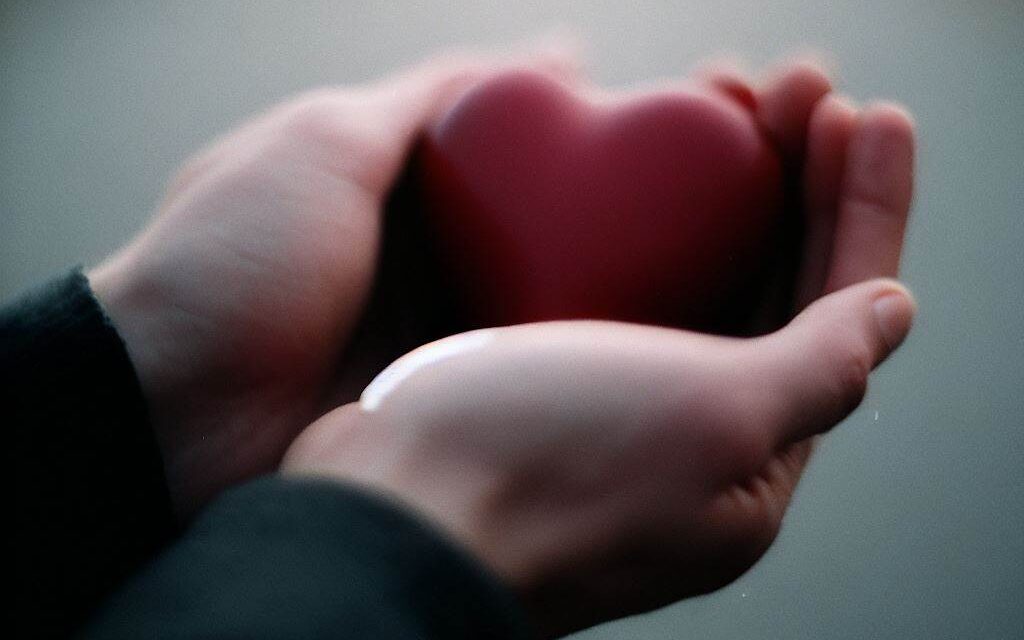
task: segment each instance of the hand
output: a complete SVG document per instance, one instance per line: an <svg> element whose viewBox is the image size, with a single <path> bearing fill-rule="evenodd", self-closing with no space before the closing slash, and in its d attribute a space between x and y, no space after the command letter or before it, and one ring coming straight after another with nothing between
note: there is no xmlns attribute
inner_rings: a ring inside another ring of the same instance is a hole
<svg viewBox="0 0 1024 640"><path fill-rule="evenodd" d="M886 104L860 111L832 96L789 102L810 107L772 110L772 96L804 96L808 68L797 66L753 94L762 123L775 121L778 140L801 169L807 231L801 265L793 281L799 307L830 290L779 331L760 338L728 339L664 329L595 322L548 323L465 334L426 346L397 361L367 388L360 404L349 404L317 421L296 440L281 466L285 473L324 475L379 490L427 516L467 547L515 587L547 634L556 635L665 604L727 584L757 560L773 541L817 435L830 429L861 401L869 374L906 336L914 311L912 299L895 281L866 280L896 275L909 206L913 172L913 129L905 112Z"/></svg>
<svg viewBox="0 0 1024 640"><path fill-rule="evenodd" d="M534 66L555 74L571 73L572 61L555 51L507 61L479 58L438 60L379 83L361 87L323 89L298 97L245 124L190 161L175 179L148 230L89 275L94 289L120 330L140 378L164 460L173 501L180 514L188 515L226 486L275 468L285 449L300 429L333 405L340 356L352 334L376 275L382 204L421 129L471 85L507 64Z"/></svg>
<svg viewBox="0 0 1024 640"><path fill-rule="evenodd" d="M367 388L360 404L349 404L317 421L297 439L283 461L284 473L323 475L381 491L425 515L464 544L519 592L543 629L553 636L713 590L736 578L763 554L777 533L809 448L809 437L830 429L860 402L869 372L900 342L909 328L914 306L905 291L893 281L869 281L818 300L785 329L763 338L732 339L636 325L584 321L548 323L470 332L429 344L397 361Z"/></svg>

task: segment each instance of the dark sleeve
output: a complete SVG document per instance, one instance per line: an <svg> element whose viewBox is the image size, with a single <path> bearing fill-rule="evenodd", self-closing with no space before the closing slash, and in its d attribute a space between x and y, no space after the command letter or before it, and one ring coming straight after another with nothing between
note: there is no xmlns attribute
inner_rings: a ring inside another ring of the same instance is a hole
<svg viewBox="0 0 1024 640"><path fill-rule="evenodd" d="M15 533L9 559L15 568L13 626L33 637L57 637L72 631L115 586L155 553L172 531L172 517L159 454L147 421L141 389L123 343L98 303L81 272L77 270L0 309L0 388L3 394L2 423L9 437L13 478Z"/></svg>
<svg viewBox="0 0 1024 640"><path fill-rule="evenodd" d="M268 476L225 493L206 510L181 539L107 604L87 631L86 638L331 638L388 640L421 639L515 639L531 637L510 594L489 574L435 530L382 498L326 480L290 480Z"/></svg>

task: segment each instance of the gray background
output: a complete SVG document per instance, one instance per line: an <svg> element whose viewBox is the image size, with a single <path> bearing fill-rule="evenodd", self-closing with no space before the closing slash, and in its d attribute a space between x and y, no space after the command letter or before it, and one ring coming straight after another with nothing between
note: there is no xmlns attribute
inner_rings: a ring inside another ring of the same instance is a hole
<svg viewBox="0 0 1024 640"><path fill-rule="evenodd" d="M0 4L0 295L5 297L78 261L92 264L130 237L146 221L168 175L191 151L244 116L311 85L365 80L451 44L503 45L557 25L576 29L590 45L590 67L599 81L614 84L679 73L697 59L719 51L737 52L758 65L787 52L817 47L835 60L843 90L858 98L893 97L912 107L921 128L920 181L903 274L920 299L920 323L905 349L876 376L868 400L825 443L808 474L777 545L753 571L721 592L586 632L583 638L1024 638L1024 222L1024 2L931 0L751 1L473 2L282 2L32 2Z"/></svg>

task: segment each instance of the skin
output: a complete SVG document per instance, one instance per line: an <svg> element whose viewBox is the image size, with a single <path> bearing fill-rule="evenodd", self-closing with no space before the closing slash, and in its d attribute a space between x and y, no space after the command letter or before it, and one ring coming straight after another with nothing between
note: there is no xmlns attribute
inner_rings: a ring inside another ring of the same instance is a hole
<svg viewBox="0 0 1024 640"><path fill-rule="evenodd" d="M136 239L89 274L91 285L124 337L150 407L151 422L161 448L172 499L181 518L185 520L225 488L274 469L294 437L314 419L343 402L352 401L370 378L406 349L395 351L387 336L362 336L364 344L351 344L375 278L384 202L421 130L472 85L505 68L527 66L565 78L575 73L574 59L558 50L536 52L508 59L475 55L444 56L374 84L347 88L327 87L299 96L243 124L188 161L172 182L152 222ZM357 365L342 361L353 350Z"/></svg>
<svg viewBox="0 0 1024 640"><path fill-rule="evenodd" d="M763 554L775 537L809 451L808 438L831 428L861 401L869 373L909 331L913 309L907 294L895 281L871 281L819 300L787 328L764 338L740 340L630 324L593 321L551 322L461 334L423 347L395 363L363 394L363 400L330 413L301 434L282 463L285 473L324 476L364 485L423 514L464 544L518 591L546 635L555 636L713 590L735 579ZM871 308L879 298L893 302L895 314L884 334Z"/></svg>
<svg viewBox="0 0 1024 640"><path fill-rule="evenodd" d="M94 288L122 333L143 385L176 508L184 520L227 487L278 467L293 477L325 476L377 490L429 518L512 585L549 636L717 588L742 573L771 544L814 441L862 398L869 372L904 338L914 311L909 293L887 278L896 276L912 185L913 129L907 114L890 104L858 108L832 95L822 70L805 62L782 65L757 86L736 70L711 66L697 75L745 105L782 149L806 231L797 271L780 274L780 295L763 303L764 321L776 327L816 300L779 332L742 341L617 323L554 323L501 329L483 337L462 336L458 352L440 360L430 355L451 342L425 347L429 364L413 366L390 387L375 383L359 405L358 390L392 358L389 342L356 331L375 279L383 206L419 133L472 84L509 65L531 65L574 79L577 64L562 54L540 54L513 61L476 58L438 60L371 86L312 91L245 124L190 161L173 182L151 225L131 244L89 274ZM881 323L872 310L880 299L886 312Z"/></svg>

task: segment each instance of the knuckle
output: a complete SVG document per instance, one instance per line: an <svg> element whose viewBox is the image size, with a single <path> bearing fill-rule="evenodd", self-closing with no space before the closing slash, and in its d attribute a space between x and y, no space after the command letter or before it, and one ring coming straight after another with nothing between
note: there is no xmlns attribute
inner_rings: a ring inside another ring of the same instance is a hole
<svg viewBox="0 0 1024 640"><path fill-rule="evenodd" d="M302 153L315 157L317 163L332 175L352 182L369 194L376 194L386 186L381 182L384 169L395 152L391 138L382 130L380 109L375 108L372 98L360 92L334 89L317 89L301 96L285 107L277 120L277 142L294 149L296 140Z"/></svg>
<svg viewBox="0 0 1024 640"><path fill-rule="evenodd" d="M364 92L324 88L308 92L287 105L279 119L279 138L290 141L297 140L303 143L304 152L316 154L323 167L335 175L352 180L373 194L384 187L380 182L380 175L396 151L392 133L382 128L384 108L376 103L373 96Z"/></svg>
<svg viewBox="0 0 1024 640"><path fill-rule="evenodd" d="M319 138L328 137L336 131L339 117L339 106L335 91L324 88L312 90L300 96L285 106L280 120L282 127L287 134L299 136L303 138Z"/></svg>
<svg viewBox="0 0 1024 640"><path fill-rule="evenodd" d="M838 415L845 416L854 410L860 404L867 392L869 376L872 368L873 357L870 348L861 341L848 340L838 343L831 351L829 366L834 373L831 382L830 396Z"/></svg>

